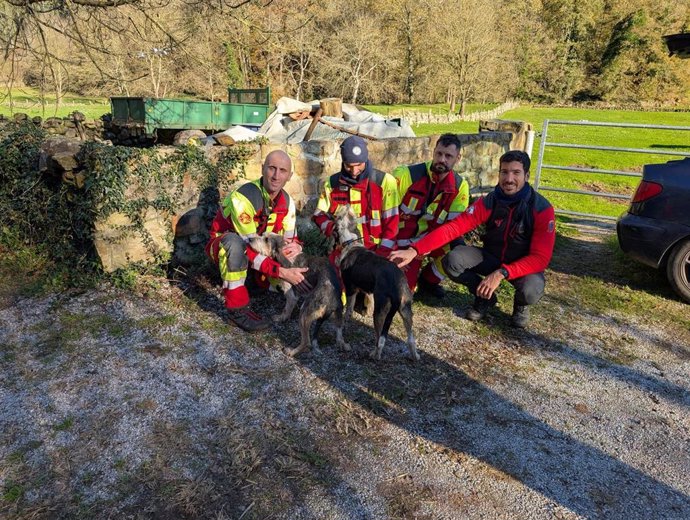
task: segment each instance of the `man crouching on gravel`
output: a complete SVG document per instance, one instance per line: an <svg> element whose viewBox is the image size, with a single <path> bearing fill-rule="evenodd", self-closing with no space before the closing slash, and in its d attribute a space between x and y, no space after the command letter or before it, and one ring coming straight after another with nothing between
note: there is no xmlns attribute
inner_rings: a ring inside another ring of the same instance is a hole
<svg viewBox="0 0 690 520"><path fill-rule="evenodd" d="M455 219L442 225L417 242L412 247L391 253L390 259L402 267L413 261L416 257L434 251L484 223L483 247L460 245L451 250L444 258L442 264L446 273L451 280L466 286L475 297L474 306L465 314L468 320L477 321L485 317L488 311L498 301L495 292L502 280L506 280L515 287L514 305L511 323L514 327L525 328L529 319L528 305L536 304L543 294L545 285L544 271L550 262L555 242L555 221L554 210L550 203L529 185L530 157L523 151L510 151L500 157L499 183L492 192L473 203L466 211Z"/></svg>
<svg viewBox="0 0 690 520"><path fill-rule="evenodd" d="M284 151L275 150L268 154L262 167L262 177L258 180L245 183L226 197L217 213L210 230L211 237L205 251L218 266L223 283L223 293L229 319L242 329L249 332L266 329L270 322L250 309L248 292L245 283L249 266L264 282L266 278L279 278L307 291L310 287L304 276L307 268L282 268L279 263L254 251L248 244L249 238L271 232L282 234L287 243L282 253L291 260L301 253L302 247L296 237L296 215L294 202L284 189L292 174L291 158Z"/></svg>

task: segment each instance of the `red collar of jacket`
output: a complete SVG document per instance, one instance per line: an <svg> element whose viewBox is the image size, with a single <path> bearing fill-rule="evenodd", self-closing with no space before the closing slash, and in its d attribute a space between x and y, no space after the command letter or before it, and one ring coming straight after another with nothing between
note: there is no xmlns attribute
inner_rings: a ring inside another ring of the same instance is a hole
<svg viewBox="0 0 690 520"><path fill-rule="evenodd" d="M427 169L428 178L432 185L435 185L435 193L450 193L457 192L460 186L457 186L455 181L456 177L454 170L450 170L447 174L441 181L434 183L434 174L430 170L430 165Z"/></svg>

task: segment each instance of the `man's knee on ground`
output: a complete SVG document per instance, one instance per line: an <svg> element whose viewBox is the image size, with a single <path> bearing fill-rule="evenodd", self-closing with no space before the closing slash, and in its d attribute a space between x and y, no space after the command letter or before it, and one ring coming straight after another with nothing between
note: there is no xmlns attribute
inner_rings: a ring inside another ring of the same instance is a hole
<svg viewBox="0 0 690 520"><path fill-rule="evenodd" d="M248 263L246 255L246 245L243 239L236 233L225 233L221 239L221 245L225 252L227 262L227 266L230 271L246 270Z"/></svg>
<svg viewBox="0 0 690 520"><path fill-rule="evenodd" d="M472 267L473 262L471 262L468 254L468 246L462 245L458 245L445 255L442 260L442 265L445 272L449 278L454 279L458 277L468 269Z"/></svg>
<svg viewBox="0 0 690 520"><path fill-rule="evenodd" d="M531 274L516 280L514 284L516 288L515 300L520 305L532 305L537 303L544 294L545 282L543 275L544 274L539 273L535 274Z"/></svg>

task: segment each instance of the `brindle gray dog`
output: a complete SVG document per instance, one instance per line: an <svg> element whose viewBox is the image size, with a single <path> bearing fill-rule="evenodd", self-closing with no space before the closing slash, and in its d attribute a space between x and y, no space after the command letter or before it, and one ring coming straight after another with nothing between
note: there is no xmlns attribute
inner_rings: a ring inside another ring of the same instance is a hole
<svg viewBox="0 0 690 520"><path fill-rule="evenodd" d="M355 215L348 206L339 206L335 213L335 223L334 236L342 249L337 261L345 288L347 300L347 319L351 316L357 292L361 292L374 295L374 326L376 334L376 345L369 355L373 358L380 360L392 320L397 311L402 318L407 334L407 343L410 356L413 360L421 359L416 349L416 343L412 329L412 305L413 297L404 274L398 266L368 250L363 245L361 235L358 229Z"/></svg>
<svg viewBox="0 0 690 520"><path fill-rule="evenodd" d="M293 356L305 351L312 347L317 351L318 347L317 336L321 326L326 319L333 314L336 327L336 344L345 350L350 350L350 346L344 341L342 332L344 319L343 313L342 288L335 269L326 258L311 256L301 253L291 262L282 253L284 242L283 236L269 232L265 236L250 238L250 246L259 253L272 258L279 262L282 267L308 267L309 271L305 273L307 280L313 289L308 292L300 309L299 318L301 334L301 341L299 346L293 349L283 348L286 354ZM289 319L299 299L295 289L290 283L281 280L281 286L286 297L286 304L282 313L272 319L276 322L282 322ZM313 335L311 329L314 324Z"/></svg>

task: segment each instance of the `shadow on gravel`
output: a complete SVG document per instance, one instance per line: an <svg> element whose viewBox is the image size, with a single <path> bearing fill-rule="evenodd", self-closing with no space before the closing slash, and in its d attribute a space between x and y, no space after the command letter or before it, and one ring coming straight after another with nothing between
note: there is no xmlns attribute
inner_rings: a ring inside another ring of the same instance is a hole
<svg viewBox="0 0 690 520"><path fill-rule="evenodd" d="M368 518L368 509L349 483L339 477L337 451L327 452L308 426L297 426L293 418L267 412L273 408L260 402L279 403L284 387L269 383L276 375L276 368L257 365L238 352L228 363L215 360L215 345L195 342L185 355L193 355L199 364L191 370L195 384L187 385L182 372L123 358L132 376L125 381L110 380L114 389L108 389L107 369L90 362L88 371L70 377L73 367L60 364L65 346L57 322L55 333L26 347L26 355L5 364L0 355L0 367L10 383L0 391L0 450L3 476L12 476L3 483L3 498L0 502L0 518L139 518L172 519L223 518L280 518L286 508L298 504L306 518L319 518L319 512L306 510L304 496L316 488L333 502L330 506L348 505L337 518ZM66 403L53 400L51 388L57 386L59 395L63 384L39 382L34 396L15 386L39 365L55 363L55 372L71 378L74 415L57 413ZM235 384L241 396L216 409L216 401L202 398L196 385L205 380L209 389ZM170 409L161 407L149 424L158 388L174 394ZM199 289L197 304L214 310L216 297ZM31 414L35 407L55 420L46 424ZM273 394L242 395L242 390L272 388ZM130 454L125 441L136 438L137 446ZM237 405L251 398L259 402L257 406ZM14 421L5 421L11 408ZM103 493L113 495L104 500L98 496ZM138 459L139 452L146 454L143 461ZM266 305L278 305L275 298ZM181 413L185 402L190 409Z"/></svg>
<svg viewBox="0 0 690 520"><path fill-rule="evenodd" d="M302 365L353 401L386 421L448 449L475 457L574 512L588 518L649 518L652 511L656 517L677 518L690 516L690 497L596 448L580 441L552 427L469 376L452 364L421 352L422 360L415 365L395 351L402 341L393 337L384 350L384 359L378 363L368 360L360 345L350 353L338 351L327 345L320 354L308 354L297 359ZM589 359L577 351L562 351L578 362L605 366L607 373L677 400L681 399L681 389L652 380L630 369L611 367L602 360ZM364 325L350 323L346 329L346 340L351 340L353 329L367 329ZM294 338L281 331L277 333L285 345L290 345Z"/></svg>
<svg viewBox="0 0 690 520"><path fill-rule="evenodd" d="M589 241L576 238L559 235L556 247L557 252L552 259L548 269L557 272L580 277L585 276L593 277L608 283L625 286L669 299L677 299L666 278L663 270L655 269L630 259L608 242Z"/></svg>
<svg viewBox="0 0 690 520"><path fill-rule="evenodd" d="M539 345L540 349L547 350L555 355L577 363L583 366L599 372L607 376L650 393L650 399L657 402L661 398L678 404L690 409L690 391L685 388L649 375L620 363L630 362L634 360L625 360L609 359L580 351L561 341L554 340L542 335L534 334L526 330L519 331L511 328L511 334L506 334L506 338L512 341L518 340L522 344ZM656 338L651 338L651 342L659 348L672 353L679 358L680 362L687 361L690 357L689 353L666 341ZM632 336L650 335L633 325L627 324Z"/></svg>

